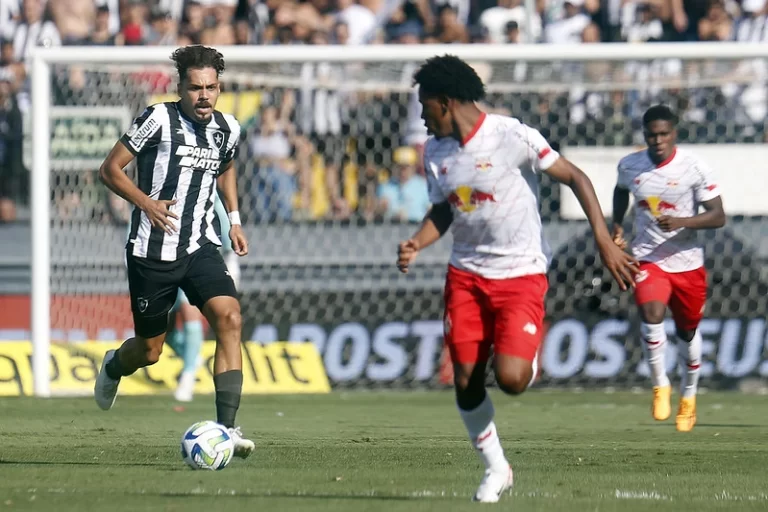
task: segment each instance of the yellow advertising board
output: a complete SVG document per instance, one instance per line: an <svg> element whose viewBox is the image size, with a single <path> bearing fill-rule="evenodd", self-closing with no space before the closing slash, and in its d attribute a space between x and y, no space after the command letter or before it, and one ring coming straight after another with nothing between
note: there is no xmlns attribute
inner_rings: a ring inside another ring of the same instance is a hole
<svg viewBox="0 0 768 512"><path fill-rule="evenodd" d="M243 394L330 393L330 386L321 357L313 343L274 342L267 344L248 342L243 344ZM95 380L105 352L110 349L117 349L121 343L85 342L51 345L51 394L55 396L72 396L92 394ZM32 344L28 342L0 342L0 396L29 396L33 394L32 355ZM174 390L183 365L182 360L166 347L158 363L138 371L133 375L122 379L119 390L120 395L146 395L168 393ZM214 393L212 374L215 342L205 342L201 351L205 364L198 370L195 394Z"/></svg>

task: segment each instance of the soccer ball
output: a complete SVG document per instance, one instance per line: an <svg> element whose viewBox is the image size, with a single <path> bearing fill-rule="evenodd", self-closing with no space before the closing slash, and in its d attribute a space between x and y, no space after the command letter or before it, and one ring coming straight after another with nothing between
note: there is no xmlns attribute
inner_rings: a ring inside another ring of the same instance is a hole
<svg viewBox="0 0 768 512"><path fill-rule="evenodd" d="M201 421L190 426L183 435L181 441L181 452L184 462L193 469L221 470L225 468L232 459L234 451L234 444L225 426L212 421Z"/></svg>

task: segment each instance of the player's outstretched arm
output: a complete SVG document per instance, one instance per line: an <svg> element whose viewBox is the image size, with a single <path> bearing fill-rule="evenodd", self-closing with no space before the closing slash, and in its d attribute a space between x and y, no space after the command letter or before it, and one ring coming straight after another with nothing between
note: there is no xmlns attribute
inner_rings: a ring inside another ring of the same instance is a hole
<svg viewBox="0 0 768 512"><path fill-rule="evenodd" d="M99 169L99 180L113 192L138 208L145 212L150 221L152 226L171 233L175 228L169 217L175 219L180 218L168 209L171 205L176 204L176 200L153 200L138 188L125 173L124 168L134 159L134 154L125 146L123 142L119 141L114 146Z"/></svg>
<svg viewBox="0 0 768 512"><path fill-rule="evenodd" d="M398 247L398 258L397 265L399 270L403 273L407 273L410 265L415 259L421 249L425 248L437 241L449 228L453 220L453 216L449 202L441 202L433 205L430 210L426 215L419 230L408 240L400 243Z"/></svg>
<svg viewBox="0 0 768 512"><path fill-rule="evenodd" d="M238 204L236 174L234 167L234 160L230 160L226 165L224 169L217 179L217 185L223 205L227 211L231 226L229 235L232 243L232 250L241 257L248 253L248 243L241 226L241 222L238 209Z"/></svg>
<svg viewBox="0 0 768 512"><path fill-rule="evenodd" d="M571 188L581 205L593 230L594 236L604 265L610 271L622 290L627 290L627 284L634 286L633 274L637 272L637 261L614 243L608 231L603 214L592 183L585 173L564 157L559 157L545 172L560 182Z"/></svg>
<svg viewBox="0 0 768 512"><path fill-rule="evenodd" d="M614 243L622 249L627 248L627 243L624 237L623 222L629 205L630 193L628 189L621 187L617 185L614 189L613 194L613 217L612 236Z"/></svg>
<svg viewBox="0 0 768 512"><path fill-rule="evenodd" d="M660 216L657 220L658 225L663 231L667 232L682 228L692 229L696 230L701 229L716 229L724 226L726 222L726 216L724 212L722 201L720 196L701 203L705 210L703 213L690 217L673 217L666 215Z"/></svg>

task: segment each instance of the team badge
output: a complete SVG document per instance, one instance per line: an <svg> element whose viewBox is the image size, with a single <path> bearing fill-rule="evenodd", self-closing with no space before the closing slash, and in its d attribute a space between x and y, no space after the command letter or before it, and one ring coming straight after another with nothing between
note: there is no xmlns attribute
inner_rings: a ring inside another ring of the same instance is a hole
<svg viewBox="0 0 768 512"><path fill-rule="evenodd" d="M221 149L224 142L224 134L220 131L215 131L213 134L213 139L215 144L218 149Z"/></svg>

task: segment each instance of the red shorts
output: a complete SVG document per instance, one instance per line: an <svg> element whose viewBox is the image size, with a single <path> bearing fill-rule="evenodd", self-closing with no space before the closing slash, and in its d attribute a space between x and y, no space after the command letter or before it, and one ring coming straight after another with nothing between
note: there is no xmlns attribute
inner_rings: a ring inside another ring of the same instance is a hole
<svg viewBox="0 0 768 512"><path fill-rule="evenodd" d="M669 306L676 325L679 329L691 331L697 328L703 316L707 295L707 274L703 266L695 270L677 273L670 273L663 270L653 263L640 262L640 271L635 277L636 286L635 293L636 304L640 305L654 301L661 302Z"/></svg>
<svg viewBox="0 0 768 512"><path fill-rule="evenodd" d="M445 341L454 363L470 363L488 361L491 343L495 352L533 361L541 342L543 326L545 297L548 287L547 277L543 274L530 275L506 279L490 279L449 266L445 290Z"/></svg>

